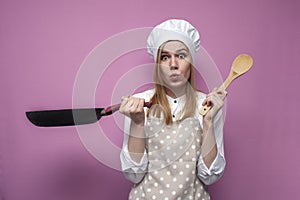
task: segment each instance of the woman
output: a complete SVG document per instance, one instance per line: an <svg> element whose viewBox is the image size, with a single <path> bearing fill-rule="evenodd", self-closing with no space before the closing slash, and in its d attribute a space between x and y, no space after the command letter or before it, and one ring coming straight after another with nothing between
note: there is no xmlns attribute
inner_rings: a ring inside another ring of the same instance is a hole
<svg viewBox="0 0 300 200"><path fill-rule="evenodd" d="M149 54L154 57L156 63L154 75L155 88L129 97L123 97L120 112L125 115L125 132L123 148L120 156L122 165L122 169L127 179L135 183L129 195L129 199L210 199L206 186L216 182L224 172L225 164L223 145L223 123L221 111L226 93L223 89L215 89L207 96L195 89L193 65L195 54L200 45L200 37L198 32L191 24L184 20L167 20L154 28L148 37L147 44ZM199 115L199 109L204 105L209 105L213 108L204 116ZM144 101L151 101L153 105L150 110L144 108Z"/></svg>

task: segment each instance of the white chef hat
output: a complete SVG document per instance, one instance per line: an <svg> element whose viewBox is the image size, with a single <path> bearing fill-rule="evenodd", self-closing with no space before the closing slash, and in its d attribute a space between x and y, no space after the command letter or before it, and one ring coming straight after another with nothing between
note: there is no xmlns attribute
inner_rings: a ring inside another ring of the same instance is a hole
<svg viewBox="0 0 300 200"><path fill-rule="evenodd" d="M168 41L175 40L177 40L183 42L188 48L194 62L194 60L196 51L198 51L200 47L200 37L199 33L195 27L194 27L188 22L184 20L176 19L172 19L165 21L162 23L153 28L153 29L149 35L147 41L147 49L150 56L154 57L154 60L156 60L157 55L159 47L164 43Z"/></svg>

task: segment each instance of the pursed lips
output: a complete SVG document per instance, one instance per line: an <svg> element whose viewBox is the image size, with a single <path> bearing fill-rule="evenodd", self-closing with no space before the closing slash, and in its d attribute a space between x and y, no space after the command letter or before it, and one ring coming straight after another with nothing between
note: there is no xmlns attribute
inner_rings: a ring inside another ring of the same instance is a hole
<svg viewBox="0 0 300 200"><path fill-rule="evenodd" d="M179 77L180 75L181 74L176 74L174 73L169 76L171 77Z"/></svg>
<svg viewBox="0 0 300 200"><path fill-rule="evenodd" d="M178 81L180 78L180 74L172 73L174 74L172 74L168 77L170 77L170 80L174 81Z"/></svg>

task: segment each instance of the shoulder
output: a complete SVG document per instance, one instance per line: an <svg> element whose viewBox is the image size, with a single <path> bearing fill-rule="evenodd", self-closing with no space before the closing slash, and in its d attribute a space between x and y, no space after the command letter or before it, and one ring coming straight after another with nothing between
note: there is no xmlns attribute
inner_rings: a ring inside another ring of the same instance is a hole
<svg viewBox="0 0 300 200"><path fill-rule="evenodd" d="M195 94L196 92L196 98L199 99L205 99L207 95L207 94L204 93L200 91L196 91Z"/></svg>
<svg viewBox="0 0 300 200"><path fill-rule="evenodd" d="M149 101L154 94L155 93L155 89L150 89L139 93L137 93L133 95L134 97L143 98L146 100L144 101Z"/></svg>
<svg viewBox="0 0 300 200"><path fill-rule="evenodd" d="M206 99L207 94L204 93L200 91L196 91L196 96L197 106L199 110L202 106L203 101Z"/></svg>

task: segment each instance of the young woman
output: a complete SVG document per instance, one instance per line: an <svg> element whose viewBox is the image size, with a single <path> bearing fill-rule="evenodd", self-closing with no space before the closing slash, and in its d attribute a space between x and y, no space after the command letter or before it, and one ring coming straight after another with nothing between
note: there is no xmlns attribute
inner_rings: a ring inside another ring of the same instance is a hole
<svg viewBox="0 0 300 200"><path fill-rule="evenodd" d="M154 57L156 63L154 75L155 88L129 97L123 97L120 112L125 115L124 140L123 148L120 156L123 170L126 178L135 183L129 195L129 199L161 199L165 200L178 199L198 199L203 200L210 199L206 186L216 182L224 172L225 164L223 145L223 123L221 109L223 107L226 91L215 88L210 94L206 95L200 92L195 88L193 63L195 55L200 45L200 37L198 31L188 22L184 20L167 20L154 28L148 37L147 44L149 54ZM204 116L198 114L202 105L211 105L212 109ZM144 108L144 101L150 101L154 104L150 109Z"/></svg>

